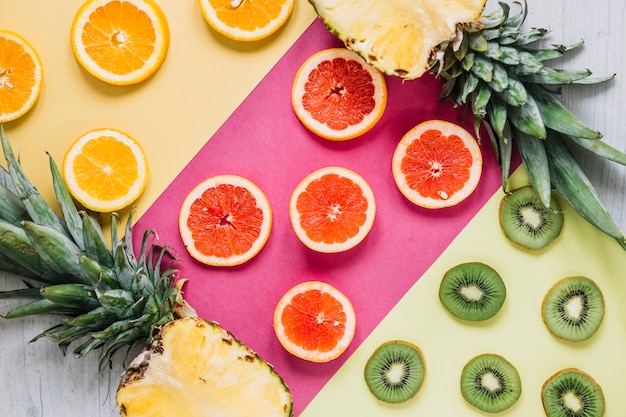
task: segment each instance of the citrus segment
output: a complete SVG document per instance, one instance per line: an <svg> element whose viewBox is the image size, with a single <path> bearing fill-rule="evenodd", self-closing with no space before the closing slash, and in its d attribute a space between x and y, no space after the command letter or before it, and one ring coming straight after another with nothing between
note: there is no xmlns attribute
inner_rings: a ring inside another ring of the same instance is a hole
<svg viewBox="0 0 626 417"><path fill-rule="evenodd" d="M344 48L332 48L318 52L305 61L297 72L292 88L292 104L295 114L304 126L314 133L323 138L340 141L355 138L367 132L378 122L385 110L387 98L387 89L384 77L380 72L369 65L357 54Z"/></svg>
<svg viewBox="0 0 626 417"><path fill-rule="evenodd" d="M180 210L179 227L182 240L190 255L201 263L213 266L233 266L241 264L253 258L264 246L269 238L272 222L272 214L270 204L263 192L253 183L247 179L236 175L219 175L208 179L199 184L187 195Z"/></svg>
<svg viewBox="0 0 626 417"><path fill-rule="evenodd" d="M306 281L295 286L285 293L276 306L274 316L274 329L280 343L290 353L302 359L314 362L327 362L337 358L346 350L353 339L356 327L356 314L350 301L341 291L329 284L318 281Z"/></svg>
<svg viewBox="0 0 626 417"><path fill-rule="evenodd" d="M148 169L147 160L143 150L136 140L124 133L113 129L97 129L86 133L77 139L67 150L64 157L62 171L69 190L75 199L85 207L96 212L112 212L128 206L139 197L146 187L148 178Z"/></svg>
<svg viewBox="0 0 626 417"><path fill-rule="evenodd" d="M34 105L40 95L43 81L43 71L40 59L36 51L28 41L18 34L0 29L0 123L8 122L16 119L28 112Z"/></svg>
<svg viewBox="0 0 626 417"><path fill-rule="evenodd" d="M254 41L268 37L284 25L293 12L295 0L197 0L202 14L209 25L219 33L231 39L243 41Z"/></svg>
<svg viewBox="0 0 626 417"><path fill-rule="evenodd" d="M87 0L75 14L71 29L71 42L75 58L84 69L95 77L105 82L116 85L129 85L139 83L154 74L161 66L166 56L169 44L169 27L165 16L157 4L152 0Z"/></svg>
<svg viewBox="0 0 626 417"><path fill-rule="evenodd" d="M290 219L294 230L298 238L308 247L319 252L331 253L345 251L352 248L361 242L369 233L374 223L376 208L373 190L363 177L352 171L341 167L327 167L316 171L309 175L299 184L293 192L290 201Z"/></svg>
<svg viewBox="0 0 626 417"><path fill-rule="evenodd" d="M482 172L482 157L479 145L473 136L463 128L450 122L439 120L431 120L419 124L404 135L393 154L392 166L393 176L398 188L407 199L416 205L428 208L440 208L456 205L468 197L476 188Z"/></svg>

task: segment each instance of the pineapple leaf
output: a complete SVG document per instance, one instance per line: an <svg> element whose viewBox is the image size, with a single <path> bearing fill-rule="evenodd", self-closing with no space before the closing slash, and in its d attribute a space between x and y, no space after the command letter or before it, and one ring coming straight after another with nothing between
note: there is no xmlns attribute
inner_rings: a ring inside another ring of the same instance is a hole
<svg viewBox="0 0 626 417"><path fill-rule="evenodd" d="M515 135L517 147L524 163L524 167L528 175L531 184L532 184L545 207L550 209L551 191L552 190L550 173L548 165L548 159L543 141L538 139L519 130L515 130Z"/></svg>
<svg viewBox="0 0 626 417"><path fill-rule="evenodd" d="M69 192L60 172L55 162L48 152L50 169L53 181L53 186L58 203L59 202L63 214L64 222L70 234L74 241L81 250L83 250L84 246L82 226L82 220Z"/></svg>
<svg viewBox="0 0 626 417"><path fill-rule="evenodd" d="M592 140L570 136L564 135L562 136L575 143L579 146L607 160L615 162L626 166L626 153L623 152L615 148L601 140Z"/></svg>
<svg viewBox="0 0 626 417"><path fill-rule="evenodd" d="M512 124L520 131L539 139L544 139L546 136L546 129L542 119L542 115L540 110L532 96L528 96L528 101L521 106L510 106L508 112L508 117Z"/></svg>
<svg viewBox="0 0 626 417"><path fill-rule="evenodd" d="M85 255L93 259L98 263L109 268L113 268L114 263L112 254L108 247L99 224L95 218L85 212L81 212L82 218L82 229Z"/></svg>

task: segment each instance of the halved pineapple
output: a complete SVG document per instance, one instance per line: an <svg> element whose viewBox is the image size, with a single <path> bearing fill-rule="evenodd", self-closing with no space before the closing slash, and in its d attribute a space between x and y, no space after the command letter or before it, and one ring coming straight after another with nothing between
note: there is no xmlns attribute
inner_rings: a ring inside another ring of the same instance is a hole
<svg viewBox="0 0 626 417"><path fill-rule="evenodd" d="M457 23L470 23L478 21L484 9L486 0L309 0L330 31L343 41L348 48L358 53L372 65L384 73L409 79L418 78L429 69L431 55L434 49L443 42L451 40L456 36Z"/></svg>
<svg viewBox="0 0 626 417"><path fill-rule="evenodd" d="M133 417L181 416L268 417L292 415L292 397L284 382L274 371L270 365L218 324L196 317L185 317L170 322L162 326L150 348L137 356L123 376L117 392L116 399L122 416Z"/></svg>

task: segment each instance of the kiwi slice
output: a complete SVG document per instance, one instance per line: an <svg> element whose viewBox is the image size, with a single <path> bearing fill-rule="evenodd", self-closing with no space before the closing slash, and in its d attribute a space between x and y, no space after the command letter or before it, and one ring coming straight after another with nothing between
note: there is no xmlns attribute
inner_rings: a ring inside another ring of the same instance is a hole
<svg viewBox="0 0 626 417"><path fill-rule="evenodd" d="M500 309L506 299L506 287L500 275L492 267L480 262L470 262L457 265L448 270L444 275L439 288L439 297L442 303L449 312L456 317L463 320L476 321L486 320L494 316Z"/></svg>
<svg viewBox="0 0 626 417"><path fill-rule="evenodd" d="M501 201L500 208L500 224L504 233L512 242L532 250L538 250L544 248L560 235L563 224L563 214L557 200L553 196L550 201L550 208L545 207L535 189L530 186L525 186L506 194Z"/></svg>
<svg viewBox="0 0 626 417"><path fill-rule="evenodd" d="M604 395L601 388L598 384L590 375L576 368L567 368L559 371L548 379L543 385L541 395L543 407L548 417L603 417L605 410L605 402Z"/></svg>
<svg viewBox="0 0 626 417"><path fill-rule="evenodd" d="M468 362L463 369L461 376L461 393L468 403L478 409L488 413L497 413L508 409L516 403L521 394L521 381L518 371L508 360L497 354L485 353L475 357Z"/></svg>
<svg viewBox="0 0 626 417"><path fill-rule="evenodd" d="M602 292L592 279L582 276L574 276L561 279L551 287L544 298L542 305L542 316L545 324L552 334L562 339L570 341L582 341L588 339L597 331L603 320L604 314L604 300Z"/></svg>
<svg viewBox="0 0 626 417"><path fill-rule="evenodd" d="M379 346L370 357L365 365L364 376L366 384L373 395L380 400L387 403L402 403L414 397L421 387L425 377L425 364L421 350L412 343L399 340L385 342Z"/></svg>

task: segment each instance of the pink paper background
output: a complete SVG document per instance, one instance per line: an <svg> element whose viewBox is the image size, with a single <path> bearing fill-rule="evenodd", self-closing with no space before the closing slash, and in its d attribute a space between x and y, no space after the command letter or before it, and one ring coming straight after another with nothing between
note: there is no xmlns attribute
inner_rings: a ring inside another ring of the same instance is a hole
<svg viewBox="0 0 626 417"><path fill-rule="evenodd" d="M342 364L450 243L501 185L500 174L488 140L483 143L484 167L481 182L469 199L455 207L438 210L421 209L408 202L397 189L391 174L391 157L397 143L404 133L421 121L438 118L460 123L473 133L472 120L462 122L460 111L454 110L451 103L438 101L440 82L429 76L410 82L388 77L388 102L386 112L374 129L363 136L347 142L332 142L317 138L300 124L291 107L291 87L296 71L304 60L319 50L342 45L316 20L142 217L135 226L135 236L138 240L146 228L156 229L160 241L172 244L182 261L179 265L181 276L190 279L185 288L185 297L202 317L218 322L275 367L291 389L294 399L294 415L298 415ZM274 220L271 234L266 246L252 261L238 267L221 269L204 266L190 258L181 242L178 230L179 209L186 195L196 184L209 177L221 174L236 174L249 178L264 191L272 205ZM298 241L290 225L288 204L291 192L304 177L314 170L329 165L344 166L362 175L373 188L377 203L376 221L368 237L356 248L340 254L316 254ZM349 350L337 360L324 364L310 363L289 355L277 341L273 329L273 314L276 303L290 287L305 280L323 280L337 287L351 299L357 313L357 331ZM183 147L185 138L177 138Z"/></svg>

